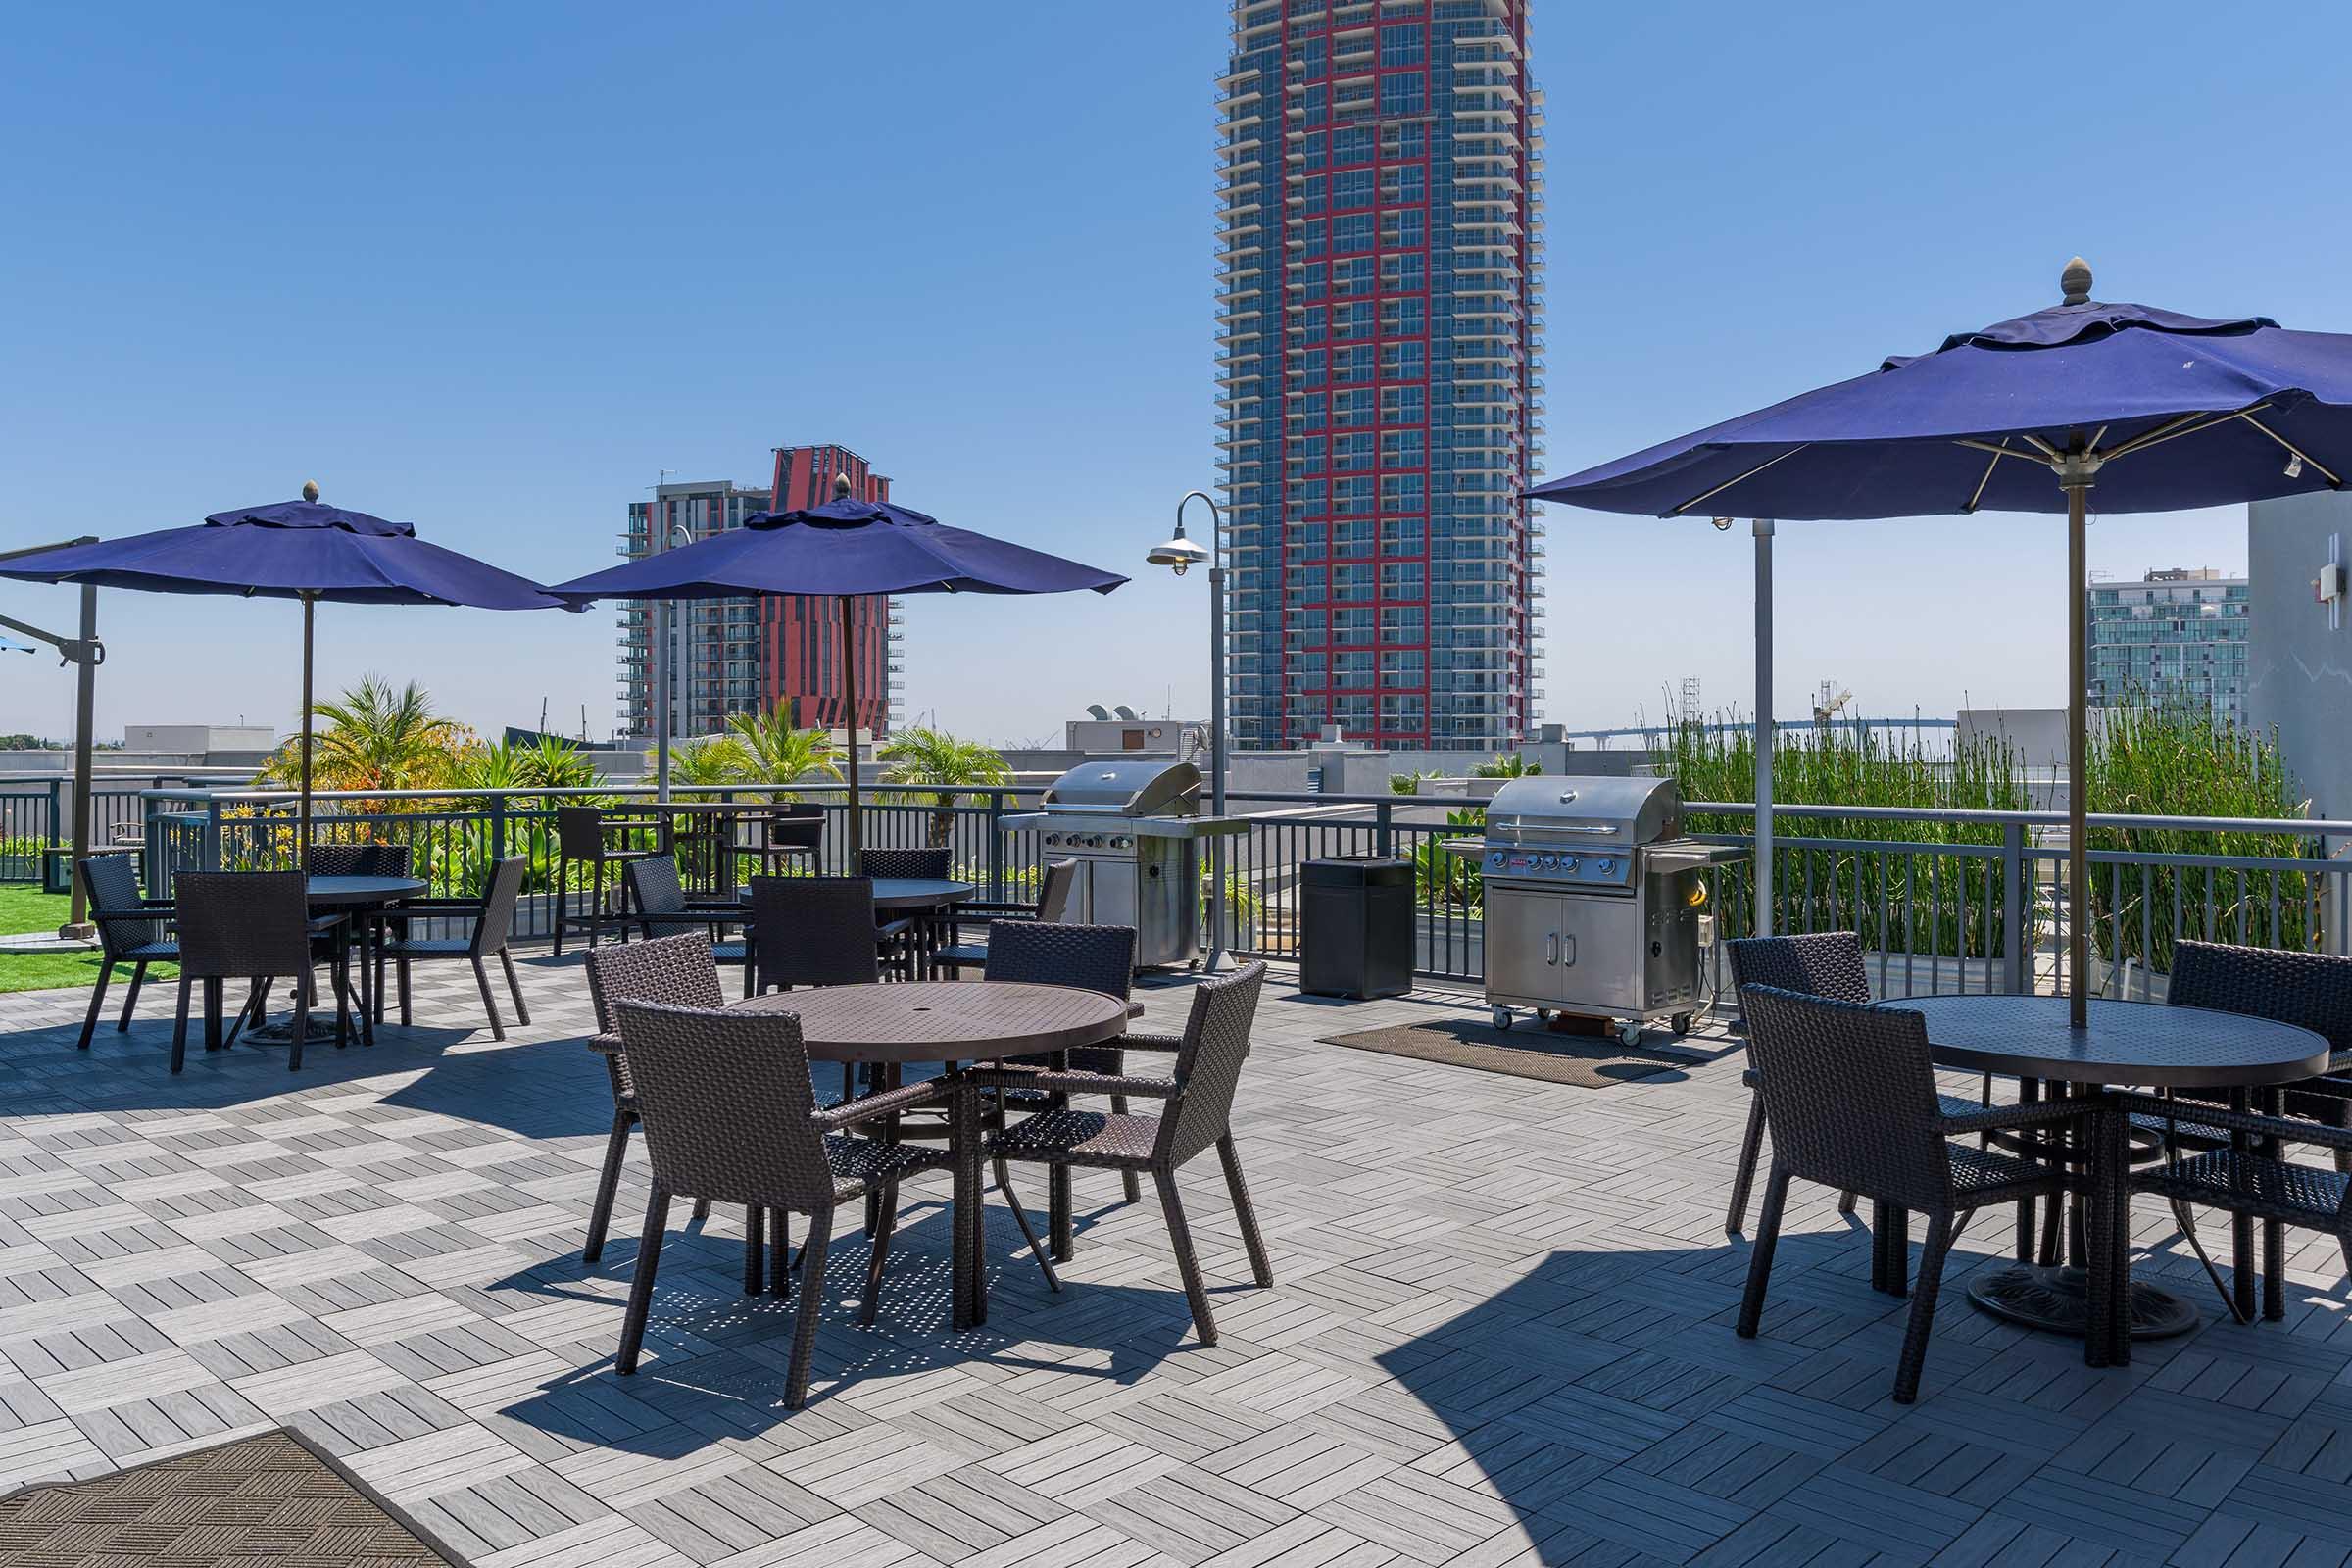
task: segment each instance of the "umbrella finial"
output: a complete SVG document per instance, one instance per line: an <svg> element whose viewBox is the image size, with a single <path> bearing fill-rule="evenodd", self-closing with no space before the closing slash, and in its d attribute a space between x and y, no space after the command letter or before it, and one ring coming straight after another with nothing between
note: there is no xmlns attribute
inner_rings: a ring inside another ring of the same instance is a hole
<svg viewBox="0 0 2352 1568"><path fill-rule="evenodd" d="M2066 265L2061 276L2062 303L2070 306L2089 303L2093 278L2089 266L2083 258L2077 256Z"/></svg>
<svg viewBox="0 0 2352 1568"><path fill-rule="evenodd" d="M838 472L833 477L832 486L836 499L849 497L854 487L851 478L844 472Z"/></svg>
<svg viewBox="0 0 2352 1568"><path fill-rule="evenodd" d="M304 501L315 503L319 499L320 489L316 480L306 480L302 488L302 497Z"/></svg>

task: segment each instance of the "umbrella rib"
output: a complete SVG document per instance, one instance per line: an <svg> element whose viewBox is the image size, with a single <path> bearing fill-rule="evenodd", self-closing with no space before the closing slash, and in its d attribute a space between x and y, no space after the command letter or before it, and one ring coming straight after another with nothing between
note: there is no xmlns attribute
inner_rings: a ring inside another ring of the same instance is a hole
<svg viewBox="0 0 2352 1568"><path fill-rule="evenodd" d="M2195 433L2265 410L2271 406L2266 400L2237 411L2217 415L2201 412L2181 416L2102 455L2104 461L2112 461L2178 437Z"/></svg>
<svg viewBox="0 0 2352 1568"><path fill-rule="evenodd" d="M2296 459L2311 466L2327 478L2332 488L2343 489L2343 481L2336 473L2286 440L2258 419L2252 417L2252 410L2236 416L2278 444Z"/></svg>
<svg viewBox="0 0 2352 1568"><path fill-rule="evenodd" d="M1993 450L1984 469L1969 500L1962 509L1962 514L1972 514L1978 510L1982 497L1989 482L2001 457L2008 455L2008 438L2004 437L2000 447Z"/></svg>
<svg viewBox="0 0 2352 1568"><path fill-rule="evenodd" d="M1806 442L1794 447L1674 508L1668 515L1685 514L1691 508L1708 501L1740 483L1809 448L1812 443Z"/></svg>

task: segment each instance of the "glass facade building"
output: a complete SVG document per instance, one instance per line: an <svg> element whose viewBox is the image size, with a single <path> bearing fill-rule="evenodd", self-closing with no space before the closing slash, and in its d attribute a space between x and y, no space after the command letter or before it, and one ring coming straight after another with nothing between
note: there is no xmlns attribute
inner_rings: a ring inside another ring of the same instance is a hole
<svg viewBox="0 0 2352 1568"><path fill-rule="evenodd" d="M2209 710L2217 721L2245 724L2250 596L2248 580L2224 577L2213 568L2149 570L2138 583L2093 583L2089 586L2088 701L2092 707L2187 707Z"/></svg>
<svg viewBox="0 0 2352 1568"><path fill-rule="evenodd" d="M673 738L721 733L730 715L791 703L801 724L846 729L841 677L842 642L837 602L788 597L673 601L671 724ZM650 501L630 502L618 553L628 559L644 556L656 524L673 545L741 527L746 517L767 511L816 505L832 498L834 474L847 473L857 494L886 501L890 482L848 448L828 444L777 448L771 486L758 488L721 481L663 483ZM887 734L901 691L901 615L896 602L880 598L856 604L851 647L858 665L860 700L858 728ZM652 642L656 619L652 603L627 601L618 610L620 733L640 740L653 736Z"/></svg>
<svg viewBox="0 0 2352 1568"><path fill-rule="evenodd" d="M1533 570L1542 549L1532 507L1519 499L1541 449L1541 94L1526 77L1529 0L1234 0L1232 53L1221 86L1218 377L1229 590L1233 744L1246 749L1297 746L1336 721L1349 739L1401 746L1501 747L1530 731L1542 603Z"/></svg>

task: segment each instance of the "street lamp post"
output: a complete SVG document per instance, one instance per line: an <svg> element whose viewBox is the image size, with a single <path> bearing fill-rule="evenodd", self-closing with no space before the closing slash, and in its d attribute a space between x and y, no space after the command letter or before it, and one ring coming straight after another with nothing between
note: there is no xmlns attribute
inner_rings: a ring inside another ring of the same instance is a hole
<svg viewBox="0 0 2352 1568"><path fill-rule="evenodd" d="M1212 817L1222 819L1226 811L1226 707L1224 575L1221 552L1221 516L1212 497L1197 489L1179 500L1174 537L1148 553L1147 564L1170 567L1180 577L1196 563L1209 563L1210 641L1210 702L1209 736ZM1222 834L1210 838L1209 951L1203 967L1212 974L1220 968L1225 948L1226 891ZM1197 497L1209 507L1212 520L1210 540L1207 548L1186 537L1183 518L1186 505Z"/></svg>

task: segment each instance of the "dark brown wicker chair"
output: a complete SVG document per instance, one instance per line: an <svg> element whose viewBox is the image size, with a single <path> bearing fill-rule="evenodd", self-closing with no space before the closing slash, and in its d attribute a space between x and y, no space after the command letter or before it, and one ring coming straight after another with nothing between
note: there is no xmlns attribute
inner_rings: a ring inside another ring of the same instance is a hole
<svg viewBox="0 0 2352 1568"><path fill-rule="evenodd" d="M957 905L951 917L959 937L965 921L980 921L989 929L1004 921L1053 923L1062 921L1074 886L1078 862L1072 858L1049 863L1041 868L1038 897L1032 901L973 901ZM987 955L986 944L959 942L940 948L930 956L934 968L946 971L949 978L959 978L965 968L986 966Z"/></svg>
<svg viewBox="0 0 2352 1568"><path fill-rule="evenodd" d="M876 879L947 880L951 877L952 852L948 848L910 847L862 848L859 857L858 875Z"/></svg>
<svg viewBox="0 0 2352 1568"><path fill-rule="evenodd" d="M751 959L747 995L796 987L873 983L880 979L879 941L871 879L862 877L762 877L751 879Z"/></svg>
<svg viewBox="0 0 2352 1568"><path fill-rule="evenodd" d="M811 803L790 803L779 806L761 824L763 867L768 875L777 874L782 860L791 857L801 859L808 873L821 875L826 814L823 805Z"/></svg>
<svg viewBox="0 0 2352 1568"><path fill-rule="evenodd" d="M644 822L608 822L602 808L593 806L559 806L554 808L557 829L555 955L562 956L565 929L584 929L593 948L605 928L619 921L626 908L626 884L620 888L623 907L619 914L607 910L605 871L609 865L624 865L660 852L651 849L614 846L608 837L610 833L642 830ZM570 893L569 872L574 863L585 864L590 870L589 908L584 916L567 913Z"/></svg>
<svg viewBox="0 0 2352 1568"><path fill-rule="evenodd" d="M2182 940L2176 944L2167 993L2168 1003L2270 1019L2310 1030L2328 1042L2329 1074L2286 1087L2283 1104L2288 1117L2352 1132L2352 957ZM2167 1164L2139 1185L2171 1198L2175 1218L2232 1313L2242 1323L2254 1314L2253 1225L2262 1223L2264 1316L2283 1315L2283 1228L2287 1223L2313 1228L2310 1202L2297 1213L2267 1214L2250 1207L2232 1208L2233 1283L2226 1287L2197 1232L2191 1204L2207 1200L2193 1196L2218 1174L2235 1168L2246 1152L2231 1152L2227 1131L2199 1118L2155 1118L2143 1112L2133 1119L2142 1130L2161 1129ZM2327 1196L2298 1174L2303 1170L2273 1158L2255 1167L2262 1182L2295 1182L2295 1197L2321 1202ZM2330 1142L2337 1175L2352 1172L2352 1142ZM2176 1099L2203 1103L2230 1103L2230 1096L2210 1091L2181 1091ZM2352 1273L2352 1245L2343 1250L2347 1273ZM2201 1165L2185 1154L2217 1155Z"/></svg>
<svg viewBox="0 0 2352 1568"><path fill-rule="evenodd" d="M1125 926L992 921L985 956L984 979L1068 986L1096 991L1127 1002L1131 995L1136 936L1134 928ZM1181 1036L1148 1035L1124 1037L1120 1042L1071 1050L1066 1064L1076 1070L1117 1076L1125 1073L1124 1046L1131 1042L1140 1049L1180 1050ZM1072 1210L1068 1167L1056 1166L1050 1171L1050 1220L1055 1259L1067 1260L1072 1250ZM1043 1094L1005 1091L999 1101L1034 1110L1048 1097ZM1121 1172L1126 1201L1140 1201L1140 1178L1136 1171ZM1027 1229L1004 1170L999 1168L998 1183ZM1129 1107L1124 1094L1113 1094L1108 1102L1113 1115L1125 1115ZM1048 1066L1050 1057L1018 1058L1026 1066Z"/></svg>
<svg viewBox="0 0 2352 1568"><path fill-rule="evenodd" d="M980 1088L1041 1089L1064 1094L1132 1096L1166 1102L1157 1118L1066 1109L1047 1109L989 1136L987 1152L996 1159L1151 1173L1156 1185L1199 1339L1204 1347L1216 1344L1216 1329L1178 1189L1176 1173L1183 1164L1214 1146L1221 1161L1257 1287L1273 1285L1271 1267L1248 1194L1230 1127L1231 1112L1265 974L1263 962L1253 962L1230 975L1201 981L1194 992L1188 1023L1169 1076L1162 1078L1015 1068L978 1069L971 1075Z"/></svg>
<svg viewBox="0 0 2352 1568"><path fill-rule="evenodd" d="M306 874L316 877L406 877L411 875L412 852L409 844L371 843L315 843L307 848L303 858Z"/></svg>
<svg viewBox="0 0 2352 1568"><path fill-rule="evenodd" d="M484 962L492 955L499 958L520 1025L531 1023L509 948L514 913L529 864L527 857L512 857L494 863L480 899L471 902L432 901L414 903L403 908L412 917L470 914L474 927L468 937L420 939L403 935L377 943L374 996L380 1010L384 1000L383 964L396 964L400 1022L405 1026L412 1022L412 963L439 959L469 959L496 1041L507 1039Z"/></svg>
<svg viewBox="0 0 2352 1568"><path fill-rule="evenodd" d="M944 1092L938 1083L912 1085L827 1109L817 1109L797 1016L622 1002L617 1012L653 1171L653 1187L616 1361L616 1371L625 1377L637 1367L673 1193L747 1205L755 1243L764 1214L772 1225L779 1263L786 1250L786 1214L808 1214L810 1225L798 1271L802 1293L785 1397L792 1409L805 1403L824 1296L827 1258L836 1207L875 1190L882 1198L859 1321L872 1325L896 1217L898 1186L906 1176L951 1165L946 1152L930 1146L841 1136L858 1124L941 1101ZM777 1267L773 1287L788 1294L793 1269Z"/></svg>
<svg viewBox="0 0 2352 1568"><path fill-rule="evenodd" d="M272 979L291 979L295 995L288 1070L299 1069L316 997L313 939L323 923L309 916L304 872L183 872L174 879L180 953L177 1007L171 1069L177 1074L183 1067L191 984L205 983L205 1046L208 1051L221 1048L221 1003L224 981L250 979L255 986L247 1011L259 1019ZM348 1043L349 1015L340 1004L349 987L341 961L345 950L336 945L336 1046Z"/></svg>
<svg viewBox="0 0 2352 1568"><path fill-rule="evenodd" d="M587 1044L604 1061L610 1077L614 1112L582 1258L592 1264L601 1256L624 1161L628 1132L638 1121L635 1091L618 1030L617 1004L628 1000L694 1007L723 1006L725 996L708 938L697 932L682 935L590 950L587 956L588 981L598 1033ZM698 1205L697 1218L709 1212L706 1203Z"/></svg>
<svg viewBox="0 0 2352 1568"><path fill-rule="evenodd" d="M701 928L712 933L712 958L720 964L747 964L749 948L744 940L723 937L726 928L744 924L748 915L740 901L690 901L680 881L674 857L666 852L634 858L623 866L623 880L628 902L634 906L623 923L636 925L643 937L675 933L682 929Z"/></svg>
<svg viewBox="0 0 2352 1568"><path fill-rule="evenodd" d="M1772 1142L1772 1161L1737 1331L1743 1339L1756 1336L1789 1184L1799 1178L1872 1198L1886 1221L1875 1227L1874 1287L1903 1295L1908 1267L1907 1216L1916 1209L1930 1221L1892 1396L1901 1404L1915 1400L1946 1254L1975 1210L1987 1204L2029 1201L2067 1191L2074 1179L2061 1169L1950 1141L1960 1134L2054 1125L2081 1115L2084 1107L2063 1101L1947 1112L1936 1090L1924 1019L1919 1013L1820 998L1749 983L1740 992Z"/></svg>
<svg viewBox="0 0 2352 1568"><path fill-rule="evenodd" d="M89 918L97 928L103 959L78 1042L78 1050L89 1050L113 971L121 963L133 965L117 1030L126 1032L150 963L177 961L179 946L165 928L173 913L172 901L146 899L139 886L135 862L129 855L99 855L84 859L77 865L87 897Z"/></svg>

